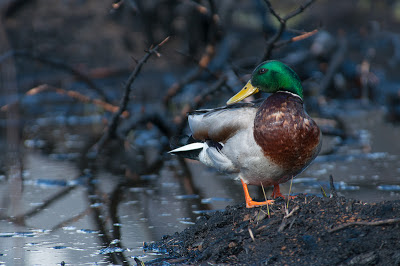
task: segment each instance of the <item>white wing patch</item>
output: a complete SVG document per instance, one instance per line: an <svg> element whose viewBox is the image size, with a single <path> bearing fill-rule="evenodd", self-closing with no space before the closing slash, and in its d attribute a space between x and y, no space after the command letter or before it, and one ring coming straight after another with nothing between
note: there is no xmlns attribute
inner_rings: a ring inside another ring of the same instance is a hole
<svg viewBox="0 0 400 266"><path fill-rule="evenodd" d="M200 149L203 149L205 144L197 142L198 143L192 143L175 149L168 152L169 153L174 153L188 151Z"/></svg>

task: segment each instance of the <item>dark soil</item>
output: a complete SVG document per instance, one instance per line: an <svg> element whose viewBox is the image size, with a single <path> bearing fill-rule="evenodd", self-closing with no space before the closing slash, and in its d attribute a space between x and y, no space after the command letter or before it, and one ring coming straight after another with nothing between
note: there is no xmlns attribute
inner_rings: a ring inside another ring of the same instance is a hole
<svg viewBox="0 0 400 266"><path fill-rule="evenodd" d="M167 257L148 262L149 265L164 263L177 264L224 263L230 264L309 265L400 265L400 201L390 201L369 204L358 201L342 198L322 198L314 196L299 195L296 199L290 200L287 213L285 206L286 200L277 200L269 209L271 215L268 219L266 205L262 208L246 209L244 204L229 207L224 211L200 217L196 223L182 232L169 236L165 236L161 241L149 244L145 243L145 250L165 252ZM361 225L356 222L366 223Z"/></svg>

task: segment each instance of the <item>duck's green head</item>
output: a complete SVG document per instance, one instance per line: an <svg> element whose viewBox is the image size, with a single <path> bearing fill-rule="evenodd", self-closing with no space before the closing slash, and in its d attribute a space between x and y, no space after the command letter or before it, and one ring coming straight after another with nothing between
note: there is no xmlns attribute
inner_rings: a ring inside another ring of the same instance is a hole
<svg viewBox="0 0 400 266"><path fill-rule="evenodd" d="M303 98L303 91L302 86L300 80L298 76L291 68L279 61L271 60L273 61L266 61L260 64L253 72L251 78L241 91L234 96L228 100L227 105L232 104L240 101L247 97L252 95L260 91L271 93L274 93L280 91L287 91L297 95L301 98Z"/></svg>

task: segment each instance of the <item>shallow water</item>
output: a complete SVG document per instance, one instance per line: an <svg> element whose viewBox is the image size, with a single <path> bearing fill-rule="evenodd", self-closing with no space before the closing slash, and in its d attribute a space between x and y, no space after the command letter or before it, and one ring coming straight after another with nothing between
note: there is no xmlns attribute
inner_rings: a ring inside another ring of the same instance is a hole
<svg viewBox="0 0 400 266"><path fill-rule="evenodd" d="M111 254L121 254L134 265L134 256L144 261L157 258L157 254L143 253L143 243L158 240L164 235L180 231L196 221L197 217L203 213L224 209L227 205L243 203L244 199L240 183L197 162L187 161L192 178L188 177L176 158L167 156L163 166L159 172L141 176L146 183L139 185L118 186L125 176L111 173L103 169L81 175L76 163L68 160L78 157L73 147L83 145L79 135L73 135L61 145L68 146L72 152L64 154L56 153L49 155L38 150L39 140L25 141L26 151L22 156L23 166L23 184L19 178L0 176L1 209L0 232L0 264L51 265L59 264L63 261L72 265L109 264ZM383 110L378 108L341 107L346 130L351 137L338 146L335 153L318 156L314 163L293 181L291 194L304 193L322 195L322 188L329 194L329 175L333 176L338 194L370 202L376 201L400 199L400 145L396 137L400 135L400 128L383 122ZM259 188L251 187L251 195L262 197ZM340 143L331 137L325 137L325 145ZM290 181L282 185L283 193L289 193ZM106 234L111 245L105 246L104 236ZM272 191L269 187L267 194Z"/></svg>

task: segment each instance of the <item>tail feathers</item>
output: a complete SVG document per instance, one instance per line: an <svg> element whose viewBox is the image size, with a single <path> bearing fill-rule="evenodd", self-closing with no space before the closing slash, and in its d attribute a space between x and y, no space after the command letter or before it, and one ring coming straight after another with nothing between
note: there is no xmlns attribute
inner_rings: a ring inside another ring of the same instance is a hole
<svg viewBox="0 0 400 266"><path fill-rule="evenodd" d="M171 141L171 148L173 148L173 150L169 151L170 154L174 154L182 157L197 160L199 160L199 155L202 150L203 150L204 144L203 142L195 142L195 140L191 137L193 136L179 136L177 137L173 137Z"/></svg>

